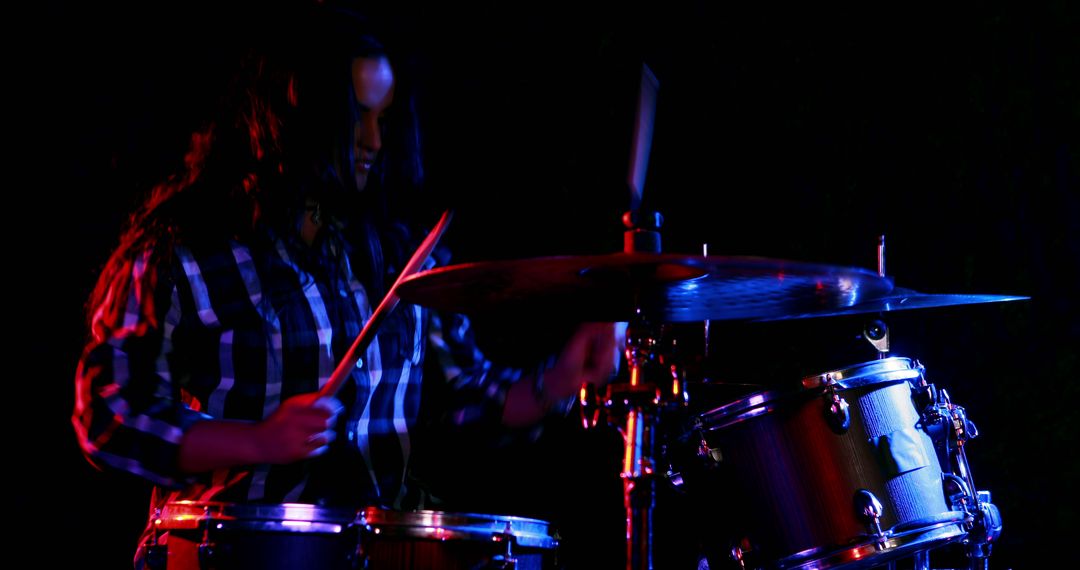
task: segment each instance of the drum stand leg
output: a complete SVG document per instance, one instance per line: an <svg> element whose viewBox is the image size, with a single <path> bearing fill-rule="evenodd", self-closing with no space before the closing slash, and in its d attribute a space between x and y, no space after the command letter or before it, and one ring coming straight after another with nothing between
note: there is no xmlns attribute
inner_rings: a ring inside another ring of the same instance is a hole
<svg viewBox="0 0 1080 570"><path fill-rule="evenodd" d="M630 375L629 382L608 384L606 402L609 424L618 426L624 439L624 454L621 474L626 515L626 569L631 570L652 570L652 515L655 502L655 471L654 438L661 405L685 403L685 389L674 375L671 368L666 369L656 351L659 334L646 320L641 311L639 291L635 291L636 316L628 323L625 355ZM659 230L664 218L657 212L640 212L635 209L624 214L624 253L660 253L662 249ZM642 276L641 283L651 282L649 277Z"/></svg>

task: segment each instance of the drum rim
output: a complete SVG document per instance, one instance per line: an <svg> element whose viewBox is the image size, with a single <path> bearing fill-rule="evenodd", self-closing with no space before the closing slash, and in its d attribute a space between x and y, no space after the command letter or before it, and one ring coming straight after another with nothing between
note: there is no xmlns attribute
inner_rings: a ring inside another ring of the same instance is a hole
<svg viewBox="0 0 1080 570"><path fill-rule="evenodd" d="M367 507L360 512L360 519L364 528L371 534L393 537L404 537L434 540L497 540L511 537L519 546L547 549L556 547L559 542L549 533L551 524L543 520L518 516L483 513L469 513L429 510L398 511L379 507Z"/></svg>
<svg viewBox="0 0 1080 570"><path fill-rule="evenodd" d="M877 383L864 381L869 376L875 377L885 376L890 379L902 376L906 379L916 378L922 373L912 359L904 357L887 357L863 362L805 377L801 380L804 388L811 389L826 385L834 385L844 388L848 388Z"/></svg>
<svg viewBox="0 0 1080 570"><path fill-rule="evenodd" d="M340 507L328 507L304 503L280 503L274 504L182 500L166 502L154 519L154 526L164 530L176 530L200 528L212 523L218 529L254 530L305 533L338 533L357 524L357 510Z"/></svg>
<svg viewBox="0 0 1080 570"><path fill-rule="evenodd" d="M857 543L838 547L818 547L787 556L776 561L776 568L790 568L794 570L825 570L836 567L851 568L850 563L863 560L864 564L856 567L875 566L918 550L931 550L964 538L969 534L964 525L971 520L966 513L959 511L950 511L926 519L923 525L899 531L893 530L887 532L881 541L869 536Z"/></svg>
<svg viewBox="0 0 1080 570"><path fill-rule="evenodd" d="M802 386L794 389L775 389L756 392L697 415L694 422L698 428L713 431L727 427L773 411L781 400L814 394L825 384L833 385L840 391L878 384L882 385L907 381L920 377L922 373L909 357L889 357L882 359L868 361L806 377L802 381Z"/></svg>

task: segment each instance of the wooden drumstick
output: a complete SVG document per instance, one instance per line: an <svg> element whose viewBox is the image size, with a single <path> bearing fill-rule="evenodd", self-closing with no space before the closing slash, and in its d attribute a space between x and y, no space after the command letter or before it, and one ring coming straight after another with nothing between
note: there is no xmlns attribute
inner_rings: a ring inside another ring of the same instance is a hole
<svg viewBox="0 0 1080 570"><path fill-rule="evenodd" d="M643 63L642 68L640 88L634 127L627 182L631 192L630 212L638 210L642 202L649 157L653 134L657 95L659 83L655 75L649 67Z"/></svg>
<svg viewBox="0 0 1080 570"><path fill-rule="evenodd" d="M367 321L345 356L334 371L325 385L320 388L319 393L320 397L332 397L336 394L372 340L381 322L397 305L400 300L396 292L400 283L408 276L416 272L429 258L452 218L452 210L447 209L441 218L409 260L385 296Z"/></svg>

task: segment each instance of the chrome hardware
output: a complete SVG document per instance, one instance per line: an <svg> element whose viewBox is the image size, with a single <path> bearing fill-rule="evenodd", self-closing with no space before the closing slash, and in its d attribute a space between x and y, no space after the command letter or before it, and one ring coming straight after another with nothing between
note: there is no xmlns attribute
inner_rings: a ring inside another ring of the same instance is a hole
<svg viewBox="0 0 1080 570"><path fill-rule="evenodd" d="M876 319L867 323L864 327L862 334L864 339L868 341L879 353L879 358L885 358L890 349L890 341L889 330L886 324L880 319Z"/></svg>
<svg viewBox="0 0 1080 570"><path fill-rule="evenodd" d="M214 567L213 561L214 553L216 546L210 539L210 528L213 517L211 516L209 504L203 507L203 518L202 522L203 538L197 549L199 562L201 568L209 568Z"/></svg>
<svg viewBox="0 0 1080 570"><path fill-rule="evenodd" d="M1003 526L999 510L991 501L991 496L989 491L982 490L977 492L977 509L971 529L965 542L968 548L967 554L971 562L972 568L979 567L988 568L988 558L991 554L993 543L1000 537Z"/></svg>
<svg viewBox="0 0 1080 570"><path fill-rule="evenodd" d="M733 546L730 551L729 555L732 560L738 564L738 566L741 570L745 570L747 566L746 567L745 555L748 550L742 547L749 544L749 539L743 539L740 543Z"/></svg>
<svg viewBox="0 0 1080 570"><path fill-rule="evenodd" d="M953 510L960 510L967 511L973 497L966 482L961 478L956 475L949 473L945 473L942 477L943 490L945 498L948 500Z"/></svg>
<svg viewBox="0 0 1080 570"><path fill-rule="evenodd" d="M827 375L825 379L827 386L824 394L825 402L824 415L829 426L836 434L843 434L850 428L851 422L851 418L850 407L846 400L840 395L835 382L832 377Z"/></svg>
<svg viewBox="0 0 1080 570"><path fill-rule="evenodd" d="M146 558L145 564L148 569L153 570L166 570L168 561L168 550L167 546L159 543L159 525L162 513L160 508L155 508L154 512L153 529L145 544Z"/></svg>
<svg viewBox="0 0 1080 570"><path fill-rule="evenodd" d="M516 558L513 556L512 547L515 541L515 537L511 522L507 520L503 533L492 533L492 541L504 543L505 547L505 553L493 556L491 562L487 567L491 570L516 570L518 562Z"/></svg>
<svg viewBox="0 0 1080 570"><path fill-rule="evenodd" d="M857 517L867 525L868 532L880 542L886 541L886 533L881 529L880 518L884 509L879 499L870 491L866 489L860 489L854 494L853 504Z"/></svg>

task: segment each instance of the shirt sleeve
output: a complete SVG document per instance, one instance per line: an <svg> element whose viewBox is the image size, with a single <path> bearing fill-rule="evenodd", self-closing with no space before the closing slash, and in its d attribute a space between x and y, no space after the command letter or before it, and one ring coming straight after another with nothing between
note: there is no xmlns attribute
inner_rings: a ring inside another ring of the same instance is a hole
<svg viewBox="0 0 1080 570"><path fill-rule="evenodd" d="M177 290L167 268L150 267L151 252L145 252L128 262L116 273L117 278L98 307L92 308L91 338L85 347L76 372L76 397L72 421L84 455L98 468L108 467L126 471L166 487L177 487L193 480L178 469L178 447L186 430L199 421L210 417L189 407L171 378L183 372L169 365L183 360L169 357L172 350L171 335L179 320L179 307Z"/></svg>
<svg viewBox="0 0 1080 570"><path fill-rule="evenodd" d="M497 364L486 358L477 345L473 328L467 315L433 312L429 334L429 354L437 360L437 367L448 385L447 400L448 420L452 425L477 427L484 430L493 429L487 433L499 433L501 441L509 442L524 436L532 440L540 435L543 423L527 428L510 429L501 423L508 391L514 383L522 381L534 382L536 378L542 378L543 370L551 366L553 358L543 359L533 370Z"/></svg>

